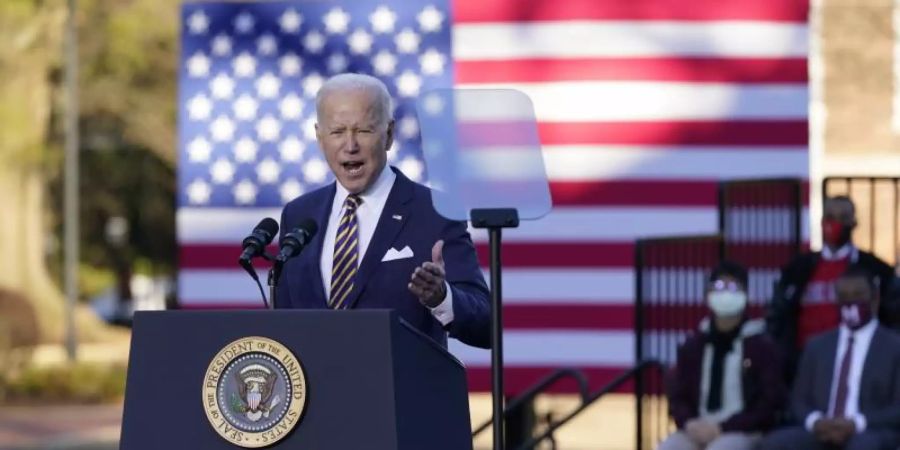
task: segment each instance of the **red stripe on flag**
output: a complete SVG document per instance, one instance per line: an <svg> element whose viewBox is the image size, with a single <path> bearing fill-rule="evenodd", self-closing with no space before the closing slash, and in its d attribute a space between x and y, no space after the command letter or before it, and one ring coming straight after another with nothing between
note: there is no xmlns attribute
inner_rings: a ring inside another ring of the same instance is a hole
<svg viewBox="0 0 900 450"><path fill-rule="evenodd" d="M504 372L504 391L509 395L516 395L526 390L545 377L556 371L559 367L505 367ZM589 367L582 369L587 376L590 389L596 390L608 383L629 369L625 367ZM491 388L491 371L489 367L467 367L468 388L470 392L489 392ZM573 393L578 392L578 386L570 377L561 380L549 389L547 393ZM633 393L633 383L629 381L625 383L618 392ZM604 349L597 349L599 353Z"/></svg>
<svg viewBox="0 0 900 450"><path fill-rule="evenodd" d="M454 68L457 83L547 82L581 80L595 81L606 80L754 83L804 83L808 81L806 58L611 58L565 59L485 60L460 60L455 63Z"/></svg>
<svg viewBox="0 0 900 450"><path fill-rule="evenodd" d="M807 120L789 121L756 120L758 121L685 121L663 122L591 122L581 123L559 122L542 122L538 124L541 141L544 145L608 144L631 145L656 145L675 146L686 145L749 146L799 146L803 152L808 144L808 124Z"/></svg>
<svg viewBox="0 0 900 450"><path fill-rule="evenodd" d="M517 305L504 305L503 310L504 329L562 329L569 330L573 329L596 330L632 330L634 323L634 309L628 300L622 304L598 305L564 304L547 301L543 304Z"/></svg>
<svg viewBox="0 0 900 450"><path fill-rule="evenodd" d="M554 204L558 206L592 206L596 205L613 206L716 206L718 183L714 181L669 181L647 180L628 180L626 181L592 182L551 182L550 187Z"/></svg>
<svg viewBox="0 0 900 450"><path fill-rule="evenodd" d="M455 0L452 5L454 23L581 20L683 20L700 21L723 20L750 20L796 22L807 22L809 6L807 0L756 0L750 1L720 0L695 0L691 1L675 0L567 0L561 4L558 0Z"/></svg>
<svg viewBox="0 0 900 450"><path fill-rule="evenodd" d="M510 268L521 267L624 267L633 265L633 244L629 242L577 243L527 243L508 242L503 244L503 253L504 267ZM476 245L480 263L482 267L489 267L489 245L485 242Z"/></svg>

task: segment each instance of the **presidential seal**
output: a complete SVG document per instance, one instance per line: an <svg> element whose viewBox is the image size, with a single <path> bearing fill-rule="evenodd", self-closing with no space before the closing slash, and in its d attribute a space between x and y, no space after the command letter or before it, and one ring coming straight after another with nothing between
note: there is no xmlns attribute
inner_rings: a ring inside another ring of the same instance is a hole
<svg viewBox="0 0 900 450"><path fill-rule="evenodd" d="M252 448L268 446L284 438L300 421L305 405L307 392L305 376L300 362L286 347L275 341L264 337L246 337L230 343L223 348L210 363L203 382L203 406L210 424L221 437L238 446Z"/></svg>

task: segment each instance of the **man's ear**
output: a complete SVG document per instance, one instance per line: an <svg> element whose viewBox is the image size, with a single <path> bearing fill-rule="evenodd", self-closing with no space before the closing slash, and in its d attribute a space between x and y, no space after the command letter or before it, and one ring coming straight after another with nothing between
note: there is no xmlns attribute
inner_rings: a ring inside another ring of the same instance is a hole
<svg viewBox="0 0 900 450"><path fill-rule="evenodd" d="M386 151L390 151L394 140L394 128L395 122L392 118L388 123L386 133L386 140L385 144L386 148Z"/></svg>

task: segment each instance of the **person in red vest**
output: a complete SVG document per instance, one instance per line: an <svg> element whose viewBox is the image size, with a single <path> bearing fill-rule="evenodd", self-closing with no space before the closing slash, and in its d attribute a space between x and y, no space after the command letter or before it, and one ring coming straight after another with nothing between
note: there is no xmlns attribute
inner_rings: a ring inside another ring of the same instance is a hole
<svg viewBox="0 0 900 450"><path fill-rule="evenodd" d="M783 351L787 379L792 381L797 361L796 357L811 337L837 327L840 320L835 304L835 282L851 264L860 266L872 273L880 290L881 298L886 299L893 276L893 269L873 254L860 250L853 245L852 232L857 225L855 207L851 199L845 196L826 198L822 223L823 248L821 252L808 252L798 255L782 271L780 280L775 288L768 315L768 330ZM898 325L898 304L884 302L879 313L879 318L882 324L890 327Z"/></svg>

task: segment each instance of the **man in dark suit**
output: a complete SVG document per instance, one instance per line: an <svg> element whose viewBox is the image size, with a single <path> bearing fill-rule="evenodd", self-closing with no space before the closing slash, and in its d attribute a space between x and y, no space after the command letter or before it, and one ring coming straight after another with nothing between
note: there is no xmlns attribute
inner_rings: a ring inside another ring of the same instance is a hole
<svg viewBox="0 0 900 450"><path fill-rule="evenodd" d="M374 77L357 74L342 74L327 80L317 94L317 141L337 182L292 200L284 207L281 223L282 233L290 231L307 217L317 222L320 231L311 241L304 252L286 264L279 282L276 304L278 308L321 308L344 309L383 308L396 310L402 318L446 348L447 334L473 346L490 347L490 316L489 293L477 260L475 249L464 222L450 221L439 215L432 206L430 189L410 180L397 170L387 165L387 152L393 143L394 123L391 117L391 100L385 85Z"/></svg>
<svg viewBox="0 0 900 450"><path fill-rule="evenodd" d="M835 306L834 282L851 264L863 266L879 280L879 290L881 302L878 316L882 325L896 328L900 323L900 304L890 301L887 296L893 276L893 269L875 255L857 248L852 241L852 232L857 226L855 205L849 197L838 196L825 199L821 225L823 244L821 252L805 252L796 257L782 269L781 276L774 290L767 317L769 331L781 348L785 359L786 378L790 382L796 369L797 356L811 337L838 326L839 319Z"/></svg>
<svg viewBox="0 0 900 450"><path fill-rule="evenodd" d="M792 395L792 412L802 426L779 430L768 437L762 448L769 450L837 449L854 450L895 450L900 442L900 337L881 325L876 318L878 306L878 289L874 275L861 265L852 265L836 280L835 287L841 324L838 329L819 335L811 340L802 355Z"/></svg>

